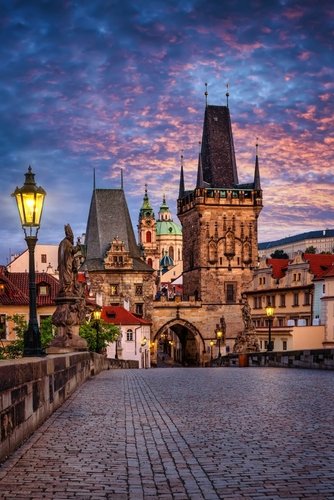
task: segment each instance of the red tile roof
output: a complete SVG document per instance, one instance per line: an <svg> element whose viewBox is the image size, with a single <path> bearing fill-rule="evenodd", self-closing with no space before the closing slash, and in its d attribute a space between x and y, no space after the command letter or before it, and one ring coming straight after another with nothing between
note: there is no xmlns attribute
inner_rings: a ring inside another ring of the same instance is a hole
<svg viewBox="0 0 334 500"><path fill-rule="evenodd" d="M120 306L103 306L101 314L101 319L108 323L119 325L139 325L141 326L150 324L150 322L136 316L124 308Z"/></svg>
<svg viewBox="0 0 334 500"><path fill-rule="evenodd" d="M272 277L276 279L281 279L285 274L289 263L289 259L280 259L270 258L272 259L267 259L267 264L272 267Z"/></svg>
<svg viewBox="0 0 334 500"><path fill-rule="evenodd" d="M29 273L10 273L1 265L0 272L0 281L4 286L4 292L0 294L0 305L29 305ZM36 272L37 298L37 306L43 306L54 305L54 300L59 290L59 281L51 275L46 273L40 273ZM45 285L49 287L50 293L47 295L40 295L38 292L38 285Z"/></svg>
<svg viewBox="0 0 334 500"><path fill-rule="evenodd" d="M334 255L330 254L303 254L304 260L308 261L310 265L310 271L314 276L316 278L320 278L333 266L334 262Z"/></svg>

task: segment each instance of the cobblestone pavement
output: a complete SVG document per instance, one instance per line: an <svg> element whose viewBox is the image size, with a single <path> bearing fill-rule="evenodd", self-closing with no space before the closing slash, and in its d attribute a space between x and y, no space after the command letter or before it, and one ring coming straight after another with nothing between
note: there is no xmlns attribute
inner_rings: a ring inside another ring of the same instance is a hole
<svg viewBox="0 0 334 500"><path fill-rule="evenodd" d="M16 452L0 468L0 499L6 499L180 499L255 499L334 499L334 373L304 370L265 368L177 368L142 370L113 370L104 372L87 382Z"/></svg>

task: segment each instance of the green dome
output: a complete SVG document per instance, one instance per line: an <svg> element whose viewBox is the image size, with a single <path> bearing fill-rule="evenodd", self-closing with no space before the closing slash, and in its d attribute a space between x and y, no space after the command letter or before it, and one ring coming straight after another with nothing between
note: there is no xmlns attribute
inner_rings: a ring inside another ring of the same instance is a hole
<svg viewBox="0 0 334 500"><path fill-rule="evenodd" d="M157 236L162 235L178 235L182 236L182 229L180 225L176 223L171 220L161 221L161 220L156 222L156 226Z"/></svg>

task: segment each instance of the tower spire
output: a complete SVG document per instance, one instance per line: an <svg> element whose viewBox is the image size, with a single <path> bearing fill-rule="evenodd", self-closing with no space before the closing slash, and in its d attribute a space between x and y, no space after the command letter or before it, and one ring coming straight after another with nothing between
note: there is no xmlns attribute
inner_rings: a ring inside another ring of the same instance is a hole
<svg viewBox="0 0 334 500"><path fill-rule="evenodd" d="M199 152L198 161L198 168L197 177L196 188L201 188L205 187L204 185L204 181L202 163L202 157L201 152Z"/></svg>
<svg viewBox="0 0 334 500"><path fill-rule="evenodd" d="M121 168L121 190L123 190L123 168Z"/></svg>
<svg viewBox="0 0 334 500"><path fill-rule="evenodd" d="M95 170L95 166L93 169L93 188L94 192L96 188L96 181Z"/></svg>
<svg viewBox="0 0 334 500"><path fill-rule="evenodd" d="M259 148L258 142L258 138L256 138L256 157L255 162L254 181L254 189L257 190L261 190L260 175L259 170L258 151L258 146Z"/></svg>
<svg viewBox="0 0 334 500"><path fill-rule="evenodd" d="M180 175L179 192L179 198L181 198L184 196L185 190L184 179L183 162L183 154L181 154L181 164Z"/></svg>
<svg viewBox="0 0 334 500"><path fill-rule="evenodd" d="M227 88L226 92L226 96L227 104L226 104L228 108L229 89L229 84L227 81L226 86L226 90Z"/></svg>
<svg viewBox="0 0 334 500"><path fill-rule="evenodd" d="M205 93L204 91L205 99L205 104L207 108L208 105L208 85L209 84L205 83Z"/></svg>

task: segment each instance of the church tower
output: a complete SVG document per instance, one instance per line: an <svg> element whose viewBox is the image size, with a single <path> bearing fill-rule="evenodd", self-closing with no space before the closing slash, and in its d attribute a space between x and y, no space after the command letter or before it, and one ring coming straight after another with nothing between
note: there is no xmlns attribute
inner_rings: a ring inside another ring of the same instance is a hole
<svg viewBox="0 0 334 500"><path fill-rule="evenodd" d="M178 208L178 216L182 224L183 236L183 287L184 295L189 297L193 296L204 304L222 306L224 315L233 314L240 315L240 301L244 288L252 278L252 270L258 263L258 217L262 208L262 192L260 182L257 148L253 183L239 184L230 116L229 106L206 105L203 128L201 148L198 161L197 180L195 189L186 192L184 185L183 169L181 168Z"/></svg>
<svg viewBox="0 0 334 500"><path fill-rule="evenodd" d="M140 244L143 251L145 260L147 264L151 267L155 269L159 269L159 254L157 253L156 230L156 222L154 212L152 207L150 203L147 191L147 185L145 185L145 192L141 208L139 212L138 229L138 235Z"/></svg>

